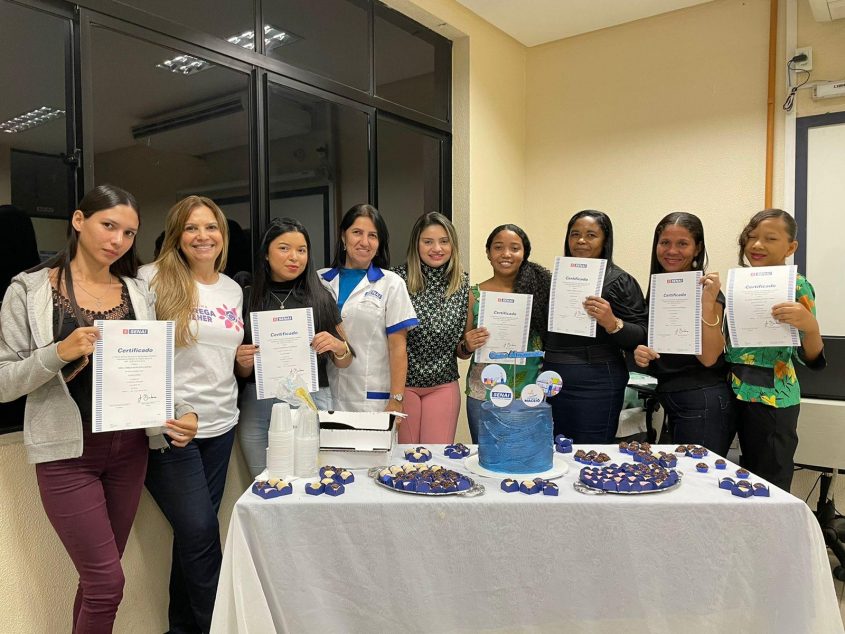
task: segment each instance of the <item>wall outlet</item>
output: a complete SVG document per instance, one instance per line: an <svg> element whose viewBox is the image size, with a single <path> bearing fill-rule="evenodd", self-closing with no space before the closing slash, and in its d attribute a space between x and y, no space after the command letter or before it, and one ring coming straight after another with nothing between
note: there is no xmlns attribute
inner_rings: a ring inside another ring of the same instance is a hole
<svg viewBox="0 0 845 634"><path fill-rule="evenodd" d="M796 48L794 55L804 54L807 56L807 60L803 62L795 62L791 65L794 70L800 70L811 71L813 66L812 47L806 47L802 48Z"/></svg>

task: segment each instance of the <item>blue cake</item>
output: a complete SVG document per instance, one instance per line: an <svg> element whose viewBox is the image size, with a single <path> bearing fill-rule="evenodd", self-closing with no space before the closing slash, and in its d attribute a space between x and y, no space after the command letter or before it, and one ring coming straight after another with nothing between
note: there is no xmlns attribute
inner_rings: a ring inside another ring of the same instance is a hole
<svg viewBox="0 0 845 634"><path fill-rule="evenodd" d="M491 471L510 474L519 474L542 473L552 468L553 460L553 425L551 407L545 403L530 408L520 401L515 401L506 407L501 408L488 401L482 404L478 435L479 466Z"/></svg>

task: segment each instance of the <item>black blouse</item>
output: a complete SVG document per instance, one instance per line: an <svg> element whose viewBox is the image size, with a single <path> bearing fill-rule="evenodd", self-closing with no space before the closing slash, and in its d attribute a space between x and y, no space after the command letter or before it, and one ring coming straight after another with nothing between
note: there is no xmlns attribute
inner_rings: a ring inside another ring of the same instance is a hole
<svg viewBox="0 0 845 634"><path fill-rule="evenodd" d="M648 316L641 288L634 278L615 264L611 264L606 273L601 297L609 302L615 316L625 322L621 331L611 335L602 326L597 326L595 338L561 333L549 332L546 338L545 351L558 352L565 352L569 349L599 346L608 346L630 351L647 341Z"/></svg>

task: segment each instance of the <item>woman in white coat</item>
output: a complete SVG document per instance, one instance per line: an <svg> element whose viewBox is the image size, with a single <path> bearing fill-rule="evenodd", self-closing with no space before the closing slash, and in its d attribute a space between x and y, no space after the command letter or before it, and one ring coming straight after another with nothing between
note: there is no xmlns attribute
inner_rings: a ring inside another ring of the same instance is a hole
<svg viewBox="0 0 845 634"><path fill-rule="evenodd" d="M381 214L372 205L360 204L348 209L341 222L332 267L319 271L322 282L329 288L338 304L349 343L356 353L350 366L342 370L330 364L327 368L335 409L342 411L387 411L402 412L407 372L407 331L419 324L405 285L401 278L389 270L389 234Z"/></svg>

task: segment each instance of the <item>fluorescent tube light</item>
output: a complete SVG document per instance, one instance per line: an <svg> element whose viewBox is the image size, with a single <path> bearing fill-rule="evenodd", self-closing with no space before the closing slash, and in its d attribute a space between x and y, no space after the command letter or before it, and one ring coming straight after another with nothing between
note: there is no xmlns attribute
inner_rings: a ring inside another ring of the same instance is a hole
<svg viewBox="0 0 845 634"><path fill-rule="evenodd" d="M19 115L4 122L0 123L0 131L7 133L18 133L46 123L54 119L60 118L65 116L65 111L44 106L39 108Z"/></svg>

